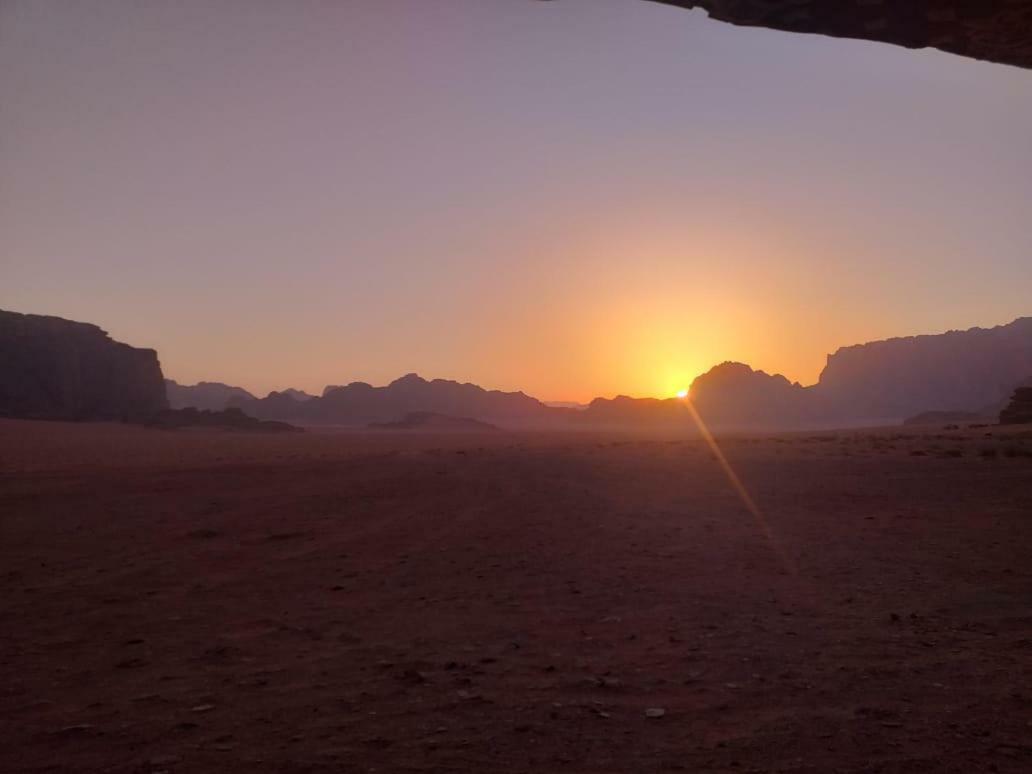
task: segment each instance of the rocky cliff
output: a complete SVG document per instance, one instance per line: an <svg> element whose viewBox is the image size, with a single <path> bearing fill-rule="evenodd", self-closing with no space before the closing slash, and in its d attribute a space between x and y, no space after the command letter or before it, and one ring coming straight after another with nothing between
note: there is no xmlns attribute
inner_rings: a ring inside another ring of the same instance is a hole
<svg viewBox="0 0 1032 774"><path fill-rule="evenodd" d="M895 423L920 414L919 420L938 422L947 416L995 417L1015 390L1032 372L1032 318L1021 318L1005 326L877 341L843 348L831 355L818 383L807 387L739 363L725 362L694 380L689 397L706 424L718 429L786 429ZM240 390L227 403L256 417L310 424L362 425L395 422L411 412L470 418L506 426L565 427L650 425L695 427L686 401L673 399L598 398L582 410L547 405L520 392L488 391L476 385L438 379L429 381L411 373L382 388L361 382L327 387L321 396L300 400L296 391L274 392L259 400Z"/></svg>
<svg viewBox="0 0 1032 774"><path fill-rule="evenodd" d="M737 25L765 27L784 31L880 41L912 48L930 47L965 56L1029 68L1032 63L1032 3L1028 0L785 0L654 0L661 3L686 8L703 8L712 18Z"/></svg>
<svg viewBox="0 0 1032 774"><path fill-rule="evenodd" d="M166 379L165 384L168 401L171 409L195 408L200 410L221 411L227 408L233 400L252 400L256 397L245 389L217 382L211 382L203 381L193 385L184 385L170 379Z"/></svg>
<svg viewBox="0 0 1032 774"><path fill-rule="evenodd" d="M328 387L320 397L298 400L286 392L274 392L259 400L232 400L232 405L255 417L319 424L361 425L395 421L412 412L427 412L440 415L465 417L504 424L521 424L541 422L553 422L565 412L561 409L551 409L536 399L519 392L508 393L494 390L486 390L476 385L440 379L427 380L415 374L408 374L383 387L376 387L359 381L342 387Z"/></svg>
<svg viewBox="0 0 1032 774"><path fill-rule="evenodd" d="M975 328L941 334L888 339L842 348L830 356L817 384L805 387L740 363L722 363L696 379L691 388L690 399L707 425L718 428L801 428L895 423L911 416L916 421L939 421L948 415L990 420L1000 412L1017 386L1022 385L1032 371L1032 318L1021 318L1009 324L988 329ZM618 397L613 400L597 399L581 415L581 421L617 424L676 423L691 419L682 401Z"/></svg>
<svg viewBox="0 0 1032 774"><path fill-rule="evenodd" d="M57 419L135 419L167 408L166 392L159 362L155 350L137 348L112 340L107 333L95 325L46 316L22 314L0 310L0 416Z"/></svg>
<svg viewBox="0 0 1032 774"><path fill-rule="evenodd" d="M695 380L690 389L691 398L700 415L708 424L721 425L791 427L818 417L820 408L812 392L778 374L769 374L740 363L726 362L715 367Z"/></svg>
<svg viewBox="0 0 1032 774"><path fill-rule="evenodd" d="M1001 405L1032 371L1032 318L1019 318L1012 323L988 329L977 328L940 334L895 338L842 348L828 357L826 366L813 390L833 417L866 420L898 420L927 411L981 411L986 408Z"/></svg>
<svg viewBox="0 0 1032 774"><path fill-rule="evenodd" d="M695 379L690 389L690 400L707 426L718 428L744 427L787 428L821 421L819 405L812 391L779 375L771 375L740 363L724 362ZM581 423L617 425L655 425L696 427L687 400L674 398L665 399L635 398L619 396L613 399L598 398L574 418Z"/></svg>
<svg viewBox="0 0 1032 774"><path fill-rule="evenodd" d="M577 412L571 417L581 425L620 426L648 425L653 426L691 426L692 417L684 401L677 399L635 398L620 394L612 399L600 398L593 399L586 409Z"/></svg>

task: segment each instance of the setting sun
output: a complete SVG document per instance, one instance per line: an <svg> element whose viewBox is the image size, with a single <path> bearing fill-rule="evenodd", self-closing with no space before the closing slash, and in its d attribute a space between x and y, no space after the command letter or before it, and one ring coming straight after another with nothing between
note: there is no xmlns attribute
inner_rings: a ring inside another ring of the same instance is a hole
<svg viewBox="0 0 1032 774"><path fill-rule="evenodd" d="M685 389L681 389L676 393L676 397L680 399L687 398L689 390Z"/></svg>

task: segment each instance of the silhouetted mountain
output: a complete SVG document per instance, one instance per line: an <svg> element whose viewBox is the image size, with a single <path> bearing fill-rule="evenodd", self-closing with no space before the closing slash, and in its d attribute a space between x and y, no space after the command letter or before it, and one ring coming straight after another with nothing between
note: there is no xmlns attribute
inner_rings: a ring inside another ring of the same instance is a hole
<svg viewBox="0 0 1032 774"><path fill-rule="evenodd" d="M843 348L830 356L818 384L806 388L779 375L769 375L739 363L723 363L696 379L690 390L691 401L710 427L747 427L792 428L897 422L921 415L921 421L953 414L979 419L997 416L1013 390L1032 373L1032 318L1021 318L1005 326L885 340ZM594 400L583 414L586 421L610 424L660 424L690 420L681 400L632 399L622 396L613 400Z"/></svg>
<svg viewBox="0 0 1032 774"><path fill-rule="evenodd" d="M316 396L310 394L302 390L291 388L287 388L281 392L298 401L306 401L311 399Z"/></svg>
<svg viewBox="0 0 1032 774"><path fill-rule="evenodd" d="M265 419L292 420L304 420L302 414L306 405L309 401L298 400L286 391L281 392L271 391L265 398L234 396L227 402L227 408L236 408L242 410L249 415Z"/></svg>
<svg viewBox="0 0 1032 774"><path fill-rule="evenodd" d="M817 420L822 412L812 395L798 383L791 382L780 374L770 375L763 371L757 371L742 363L724 362L694 380L690 389L690 397L698 412L708 424L716 425L767 426L787 427Z"/></svg>
<svg viewBox="0 0 1032 774"><path fill-rule="evenodd" d="M256 397L243 388L232 386L217 382L200 382L194 385L182 385L170 379L165 379L165 385L170 408L174 409L193 408L216 411L221 411L227 407L232 399L237 398L245 400L253 399Z"/></svg>
<svg viewBox="0 0 1032 774"><path fill-rule="evenodd" d="M724 362L695 379L690 390L691 402L707 425L715 427L788 427L816 419L817 412L806 389L780 375L770 375L740 363ZM688 403L685 399L641 399L619 396L611 400L595 399L582 414L584 420L594 424L617 425L695 425Z"/></svg>
<svg viewBox="0 0 1032 774"><path fill-rule="evenodd" d="M988 329L977 328L940 334L891 339L843 348L831 355L817 385L813 388L825 405L825 410L830 416L864 420L898 420L927 411L980 411L1004 402L1016 386L1032 374L1032 318L1021 318L1009 324Z"/></svg>
<svg viewBox="0 0 1032 774"><path fill-rule="evenodd" d="M228 407L238 407L258 398L246 389L217 382L202 381L194 385L182 385L170 379L165 380L170 407L175 409L192 407L205 410L220 411ZM297 401L302 402L311 399L313 396L301 390L288 388L279 393L269 393L277 395L285 395Z"/></svg>
<svg viewBox="0 0 1032 774"><path fill-rule="evenodd" d="M155 350L138 349L111 339L107 333L95 325L46 316L23 314L0 310L0 415L12 417L58 419L131 419L168 408L161 369Z"/></svg>
<svg viewBox="0 0 1032 774"><path fill-rule="evenodd" d="M817 385L806 387L735 364L725 364L700 377L691 388L692 399L703 417L712 424L800 426L892 422L930 412L965 412L984 417L995 415L1016 386L1032 373L1032 318L1022 318L1004 326L884 340L846 347L829 356Z"/></svg>
<svg viewBox="0 0 1032 774"><path fill-rule="evenodd" d="M683 400L675 399L635 398L621 395L611 399L597 398L592 401L585 410L578 412L576 417L582 424L601 425L679 425L691 422L691 416Z"/></svg>
<svg viewBox="0 0 1032 774"><path fill-rule="evenodd" d="M321 396L301 402L284 393L272 393L262 400L234 401L234 405L257 417L294 420L302 422L347 425L366 425L371 423L395 421L412 412L427 412L440 415L469 417L478 420L514 424L529 424L555 421L563 416L562 410L549 408L539 401L520 392L488 391L476 385L439 379L429 381L410 373L384 387L374 387L364 382L355 382L346 386L327 388Z"/></svg>
<svg viewBox="0 0 1032 774"><path fill-rule="evenodd" d="M552 408L571 409L581 411L587 408L588 404L581 403L573 401L544 401L545 405Z"/></svg>
<svg viewBox="0 0 1032 774"><path fill-rule="evenodd" d="M977 328L938 335L891 339L843 348L830 356L818 384L807 387L739 363L724 362L694 380L689 399L707 425L717 428L792 428L897 422L926 412L969 412L973 415L996 415L1014 388L1032 372L1032 318L1022 318L1008 325L986 330ZM412 373L381 388L360 382L326 388L321 396L302 403L287 393L272 393L264 399L235 399L231 402L254 416L313 423L360 425L395 421L412 411L466 417L507 425L590 426L644 425L695 426L684 399L597 398L582 410L547 405L522 393L505 393L445 380L428 381Z"/></svg>
<svg viewBox="0 0 1032 774"><path fill-rule="evenodd" d="M489 423L466 417L455 417L427 412L410 412L399 420L391 422L372 423L368 426L375 429L396 430L422 430L479 432L486 431L497 431L498 427Z"/></svg>
<svg viewBox="0 0 1032 774"><path fill-rule="evenodd" d="M244 389L207 381L191 386L163 381L156 353L115 342L97 326L55 318L0 311L0 415L48 418L142 418L171 406L218 410L235 407L256 418L320 424L355 425L404 422L408 415L458 417L510 426L584 427L610 425L693 426L686 401L630 398L596 399L583 409L546 404L521 392L490 391L473 384L438 379L429 381L411 373L381 388L360 382L326 388L318 398L291 388L259 399ZM785 428L896 422L908 417L937 421L946 415L979 418L999 413L1014 390L1032 375L1032 318L1022 318L1004 326L885 340L843 348L831 355L817 385L806 387L739 363L722 363L694 380L690 401L708 425L719 428ZM1023 402L1006 415L1021 415Z"/></svg>

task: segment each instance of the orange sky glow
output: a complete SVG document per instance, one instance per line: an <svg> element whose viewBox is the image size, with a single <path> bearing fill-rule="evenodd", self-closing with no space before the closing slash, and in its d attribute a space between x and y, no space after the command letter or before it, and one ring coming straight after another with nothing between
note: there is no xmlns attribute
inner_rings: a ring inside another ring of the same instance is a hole
<svg viewBox="0 0 1032 774"><path fill-rule="evenodd" d="M410 371L571 402L618 394L671 397L716 363L733 359L810 385L836 347L880 338L1005 323L1031 310L1032 73L934 52L733 27L660 4L622 0L566 0L562 3L398 0L319 4L215 4L198 2L67 4L55 15L44 2L0 6L0 101L9 117L0 149L0 307L94 322L124 342L157 348L166 374L182 382L221 381L262 393L291 386L309 391L358 380L382 385Z"/></svg>

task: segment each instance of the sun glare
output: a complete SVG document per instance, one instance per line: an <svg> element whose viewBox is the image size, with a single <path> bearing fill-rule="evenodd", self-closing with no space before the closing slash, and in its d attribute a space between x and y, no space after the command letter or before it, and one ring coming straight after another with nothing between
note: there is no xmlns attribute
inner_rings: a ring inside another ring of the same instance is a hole
<svg viewBox="0 0 1032 774"><path fill-rule="evenodd" d="M676 393L676 397L680 399L682 399L687 398L688 394L688 390L686 389L681 389Z"/></svg>

